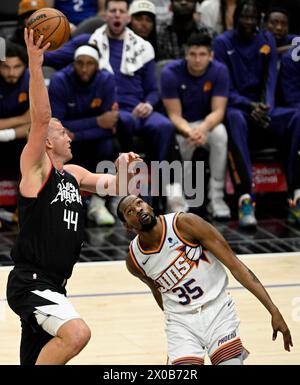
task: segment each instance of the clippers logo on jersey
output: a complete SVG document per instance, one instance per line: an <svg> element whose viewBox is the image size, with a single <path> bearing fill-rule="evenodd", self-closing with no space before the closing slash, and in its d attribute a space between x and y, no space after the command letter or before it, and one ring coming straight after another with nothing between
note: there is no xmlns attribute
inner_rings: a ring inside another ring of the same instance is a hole
<svg viewBox="0 0 300 385"><path fill-rule="evenodd" d="M202 250L201 246L191 247L187 245L182 245L176 249L179 253L177 257L164 271L155 281L156 284L161 293L165 293L173 288L189 273L194 266L198 267L200 260L203 260L210 263Z"/></svg>
<svg viewBox="0 0 300 385"><path fill-rule="evenodd" d="M58 201L63 202L64 202L66 206L74 202L76 202L82 205L82 200L78 190L71 182L67 182L66 185L63 178L60 183L58 183L57 187L59 191L58 192L56 196L51 202L50 204L52 204Z"/></svg>

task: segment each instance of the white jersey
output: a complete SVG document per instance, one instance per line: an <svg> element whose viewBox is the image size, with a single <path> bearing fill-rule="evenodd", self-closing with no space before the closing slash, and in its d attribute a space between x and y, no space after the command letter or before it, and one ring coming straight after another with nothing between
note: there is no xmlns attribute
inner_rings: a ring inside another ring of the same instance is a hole
<svg viewBox="0 0 300 385"><path fill-rule="evenodd" d="M228 278L225 269L221 263L214 255L203 248L201 244L192 244L184 239L180 234L176 226L176 221L179 213L172 213L159 217L163 227L162 238L159 246L156 250L144 251L140 245L139 240L139 235L135 237L130 244L130 255L136 267L145 275L154 281L162 295L163 304L165 312L182 313L190 312L216 298L224 291L228 283Z"/></svg>

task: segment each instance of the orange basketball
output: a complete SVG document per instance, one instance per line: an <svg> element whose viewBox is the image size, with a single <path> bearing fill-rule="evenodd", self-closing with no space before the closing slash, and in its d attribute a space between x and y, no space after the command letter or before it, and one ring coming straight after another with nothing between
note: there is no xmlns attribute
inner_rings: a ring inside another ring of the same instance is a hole
<svg viewBox="0 0 300 385"><path fill-rule="evenodd" d="M27 24L27 28L34 30L34 41L35 43L42 34L44 37L42 44L42 47L49 42L51 43L50 48L49 46L48 51L52 51L57 49L63 45L69 38L70 34L70 28L68 20L65 15L61 12L53 8L41 8L32 14L28 20Z"/></svg>

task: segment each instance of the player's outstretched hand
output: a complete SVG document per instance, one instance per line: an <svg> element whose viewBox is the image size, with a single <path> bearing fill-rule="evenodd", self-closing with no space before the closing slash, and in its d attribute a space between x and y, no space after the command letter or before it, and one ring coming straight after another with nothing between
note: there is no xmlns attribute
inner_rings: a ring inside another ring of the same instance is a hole
<svg viewBox="0 0 300 385"><path fill-rule="evenodd" d="M284 347L286 351L290 351L290 347L292 347L293 346L291 334L289 329L280 312L278 311L277 313L272 316L272 320L271 320L273 331L273 336L272 338L274 342L276 340L278 331L279 331L283 334L284 346Z"/></svg>
<svg viewBox="0 0 300 385"><path fill-rule="evenodd" d="M127 165L127 167L130 163L137 162L142 162L143 160L139 155L133 152L128 152L130 153L122 153L117 159L115 163L116 164L116 168L119 169L120 162L121 163L126 163Z"/></svg>
<svg viewBox="0 0 300 385"><path fill-rule="evenodd" d="M41 46L43 39L43 35L40 36L38 40L34 44L34 33L32 29L28 30L26 27L24 30L24 38L27 48L28 56L29 60L29 64L35 64L41 66L43 62L44 52L50 47L50 43L49 42L43 47L41 47Z"/></svg>

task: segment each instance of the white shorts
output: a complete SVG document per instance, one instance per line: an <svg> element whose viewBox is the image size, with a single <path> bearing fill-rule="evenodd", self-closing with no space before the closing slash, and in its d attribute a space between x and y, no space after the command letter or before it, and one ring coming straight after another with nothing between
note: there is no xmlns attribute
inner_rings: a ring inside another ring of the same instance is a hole
<svg viewBox="0 0 300 385"><path fill-rule="evenodd" d="M50 304L36 307L34 312L37 322L46 332L55 337L59 328L64 324L70 320L75 319L81 319L81 317L75 310L73 306L64 295L47 289L43 291L37 290L31 292L54 303Z"/></svg>
<svg viewBox="0 0 300 385"><path fill-rule="evenodd" d="M192 312L181 314L169 313L165 313L166 332L168 343L168 363L174 365L194 364L203 365L205 355L208 354L213 365L217 365L240 355L245 359L249 353L243 347L240 339L239 328L240 321L235 310L235 306L232 297L223 292L217 299Z"/></svg>

